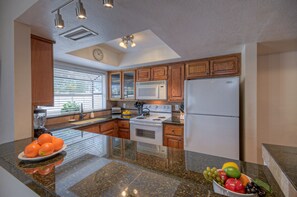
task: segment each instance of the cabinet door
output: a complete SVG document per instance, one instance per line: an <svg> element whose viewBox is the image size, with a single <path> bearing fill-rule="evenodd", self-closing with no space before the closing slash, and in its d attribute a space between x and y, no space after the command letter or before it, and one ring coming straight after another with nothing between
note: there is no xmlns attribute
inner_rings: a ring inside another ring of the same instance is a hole
<svg viewBox="0 0 297 197"><path fill-rule="evenodd" d="M115 136L114 133L114 129L110 130L108 130L101 133L101 134L109 136Z"/></svg>
<svg viewBox="0 0 297 197"><path fill-rule="evenodd" d="M149 68L139 68L141 69L137 69L137 80L135 81L150 81L151 79L151 69Z"/></svg>
<svg viewBox="0 0 297 197"><path fill-rule="evenodd" d="M130 139L130 130L128 129L124 129L120 128L118 132L118 137L121 138Z"/></svg>
<svg viewBox="0 0 297 197"><path fill-rule="evenodd" d="M110 130L114 130L115 126L115 121L111 121L104 123L100 124L100 130L102 133Z"/></svg>
<svg viewBox="0 0 297 197"><path fill-rule="evenodd" d="M175 136L173 136L165 135L164 138L164 145L169 147L183 149L183 138Z"/></svg>
<svg viewBox="0 0 297 197"><path fill-rule="evenodd" d="M135 98L135 71L124 71L122 74L123 80L122 85L123 83L123 90L122 88L123 94L122 92L123 98L123 99L128 100L134 100Z"/></svg>
<svg viewBox="0 0 297 197"><path fill-rule="evenodd" d="M177 64L179 65L175 65L169 66L168 79L168 101L181 102L183 101L184 95L184 65L182 64Z"/></svg>
<svg viewBox="0 0 297 197"><path fill-rule="evenodd" d="M109 94L110 94L109 96L110 100L120 100L121 98L121 72L117 72L113 73L110 73L109 76Z"/></svg>
<svg viewBox="0 0 297 197"><path fill-rule="evenodd" d="M214 76L223 76L228 75L226 76L233 75L238 75L240 71L240 58L237 56L231 56L229 57L222 57L212 60L210 60L210 67L211 75Z"/></svg>
<svg viewBox="0 0 297 197"><path fill-rule="evenodd" d="M77 129L84 131L96 133L99 133L99 125L97 124L93 125L92 125L79 128Z"/></svg>
<svg viewBox="0 0 297 197"><path fill-rule="evenodd" d="M53 42L33 35L31 35L31 61L32 95L32 104L35 106L41 105L48 106L54 106L54 97L53 78L54 80L53 71Z"/></svg>
<svg viewBox="0 0 297 197"><path fill-rule="evenodd" d="M209 76L210 69L209 66L209 61L194 61L196 62L192 62L186 63L186 79L202 78L205 77Z"/></svg>
<svg viewBox="0 0 297 197"><path fill-rule="evenodd" d="M155 67L151 68L151 80L167 80L167 68L168 70L167 66L157 66L159 67Z"/></svg>
<svg viewBox="0 0 297 197"><path fill-rule="evenodd" d="M129 129L130 127L129 120L119 120L118 123L118 127L120 128Z"/></svg>

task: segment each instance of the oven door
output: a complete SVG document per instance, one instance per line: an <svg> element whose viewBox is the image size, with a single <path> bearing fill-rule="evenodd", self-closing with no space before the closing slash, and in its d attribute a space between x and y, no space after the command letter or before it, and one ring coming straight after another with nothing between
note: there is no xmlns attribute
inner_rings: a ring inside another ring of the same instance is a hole
<svg viewBox="0 0 297 197"><path fill-rule="evenodd" d="M143 142L151 144L161 145L163 144L162 125L163 124L144 123L130 122L130 136L131 140L137 141L139 142Z"/></svg>
<svg viewBox="0 0 297 197"><path fill-rule="evenodd" d="M137 85L136 88L136 99L147 100L152 100L159 99L159 86L157 85Z"/></svg>

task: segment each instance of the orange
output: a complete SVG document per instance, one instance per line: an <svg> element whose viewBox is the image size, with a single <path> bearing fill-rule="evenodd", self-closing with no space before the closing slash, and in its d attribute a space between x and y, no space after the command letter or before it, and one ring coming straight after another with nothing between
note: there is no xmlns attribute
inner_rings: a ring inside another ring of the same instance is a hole
<svg viewBox="0 0 297 197"><path fill-rule="evenodd" d="M39 144L39 145L43 145L45 143L52 143L52 136L49 134L43 134L39 136L37 140Z"/></svg>
<svg viewBox="0 0 297 197"><path fill-rule="evenodd" d="M245 174L241 173L241 175L239 179L244 187L250 182L250 180Z"/></svg>
<svg viewBox="0 0 297 197"><path fill-rule="evenodd" d="M35 140L30 143L32 144L38 144L38 142L39 141Z"/></svg>
<svg viewBox="0 0 297 197"><path fill-rule="evenodd" d="M45 143L40 147L39 151L39 155L42 156L46 156L52 154L54 151L54 147L53 143Z"/></svg>
<svg viewBox="0 0 297 197"><path fill-rule="evenodd" d="M30 144L26 146L24 152L25 156L29 158L33 158L37 156L39 152L40 148L40 145L38 144Z"/></svg>
<svg viewBox="0 0 297 197"><path fill-rule="evenodd" d="M60 150L63 146L64 145L64 141L60 138L53 138L53 141L52 142L54 146L54 151L56 151Z"/></svg>

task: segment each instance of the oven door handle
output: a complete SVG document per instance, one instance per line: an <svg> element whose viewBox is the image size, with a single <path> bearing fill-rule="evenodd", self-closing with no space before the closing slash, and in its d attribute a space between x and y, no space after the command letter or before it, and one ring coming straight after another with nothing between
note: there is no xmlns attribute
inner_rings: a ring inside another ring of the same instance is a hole
<svg viewBox="0 0 297 197"><path fill-rule="evenodd" d="M147 126L153 126L158 127L162 126L162 124L156 123L157 124L151 123L142 123L138 122L130 121L130 124L136 125Z"/></svg>

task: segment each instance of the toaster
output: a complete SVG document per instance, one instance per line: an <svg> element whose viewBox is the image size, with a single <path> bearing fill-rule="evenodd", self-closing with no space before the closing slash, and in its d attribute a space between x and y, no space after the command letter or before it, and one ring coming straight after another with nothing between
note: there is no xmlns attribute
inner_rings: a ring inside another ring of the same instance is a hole
<svg viewBox="0 0 297 197"><path fill-rule="evenodd" d="M121 108L119 107L112 107L111 111L112 109L112 114L121 114Z"/></svg>

